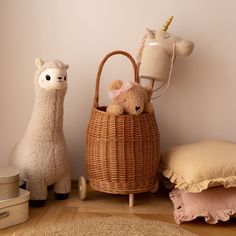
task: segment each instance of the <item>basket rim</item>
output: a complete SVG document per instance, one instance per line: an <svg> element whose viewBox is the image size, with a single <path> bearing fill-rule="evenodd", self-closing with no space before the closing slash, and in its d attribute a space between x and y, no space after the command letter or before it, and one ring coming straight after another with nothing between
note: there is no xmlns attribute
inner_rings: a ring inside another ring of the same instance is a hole
<svg viewBox="0 0 236 236"><path fill-rule="evenodd" d="M92 110L94 110L99 113L110 116L118 117L122 117L126 116L126 117L128 116L133 117L137 117L151 115L155 115L155 112L154 111L149 113L147 112L142 113L137 115L125 114L117 115L110 113L106 112L108 111L103 111L98 108L108 107L107 106L103 106L95 107L93 105Z"/></svg>

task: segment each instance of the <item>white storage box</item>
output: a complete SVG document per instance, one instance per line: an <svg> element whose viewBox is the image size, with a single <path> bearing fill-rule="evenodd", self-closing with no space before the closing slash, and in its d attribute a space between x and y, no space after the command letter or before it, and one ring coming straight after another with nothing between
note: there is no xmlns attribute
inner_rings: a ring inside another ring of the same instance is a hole
<svg viewBox="0 0 236 236"><path fill-rule="evenodd" d="M19 175L18 171L14 168L9 166L5 166L0 168L0 201L3 200L4 200L17 197L19 194Z"/></svg>
<svg viewBox="0 0 236 236"><path fill-rule="evenodd" d="M29 200L30 194L27 190L20 189L19 196L15 198L0 201L0 229L15 225L21 223L25 222L29 217Z"/></svg>

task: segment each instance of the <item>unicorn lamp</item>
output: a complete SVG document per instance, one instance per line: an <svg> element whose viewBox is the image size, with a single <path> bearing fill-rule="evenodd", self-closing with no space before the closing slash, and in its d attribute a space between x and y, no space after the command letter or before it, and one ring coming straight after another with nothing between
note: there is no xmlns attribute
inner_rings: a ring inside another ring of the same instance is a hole
<svg viewBox="0 0 236 236"><path fill-rule="evenodd" d="M154 84L154 81L161 82L162 84L160 88L166 85L166 90L169 84L174 62L176 55L185 56L190 55L193 50L194 46L193 42L186 40L180 38L167 32L167 30L173 18L172 15L166 22L160 31L151 30L147 29L147 32L144 36L141 47L139 51L138 59L139 71L139 77L143 79L151 79Z"/></svg>

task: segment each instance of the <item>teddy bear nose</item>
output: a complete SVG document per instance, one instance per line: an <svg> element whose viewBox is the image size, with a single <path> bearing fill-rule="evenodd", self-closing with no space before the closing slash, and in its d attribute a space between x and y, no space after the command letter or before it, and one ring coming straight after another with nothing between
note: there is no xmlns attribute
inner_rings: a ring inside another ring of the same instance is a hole
<svg viewBox="0 0 236 236"><path fill-rule="evenodd" d="M62 79L62 77L58 77L58 80L61 81Z"/></svg>
<svg viewBox="0 0 236 236"><path fill-rule="evenodd" d="M141 108L138 106L136 106L135 109L137 111Z"/></svg>

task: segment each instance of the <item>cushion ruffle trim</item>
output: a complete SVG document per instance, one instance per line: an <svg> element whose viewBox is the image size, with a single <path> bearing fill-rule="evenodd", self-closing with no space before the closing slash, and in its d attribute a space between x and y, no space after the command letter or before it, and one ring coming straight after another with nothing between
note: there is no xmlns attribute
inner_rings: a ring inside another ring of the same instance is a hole
<svg viewBox="0 0 236 236"><path fill-rule="evenodd" d="M200 192L210 187L221 186L222 184L225 188L232 187L236 187L236 176L223 177L212 179L208 179L195 183L187 183L185 179L180 175L175 173L174 171L170 169L167 169L163 171L163 175L170 180L170 182L174 183L175 184L175 188L178 188L186 191L189 192L195 193Z"/></svg>
<svg viewBox="0 0 236 236"><path fill-rule="evenodd" d="M206 222L210 224L215 224L219 222L217 221L227 221L229 220L231 216L235 216L236 214L236 209L214 209L207 211L194 213L194 212L186 214L179 190L175 189L169 194L172 201L174 205L175 210L174 211L174 217L177 224L180 224L186 221L190 221L195 219L198 217L204 217Z"/></svg>

